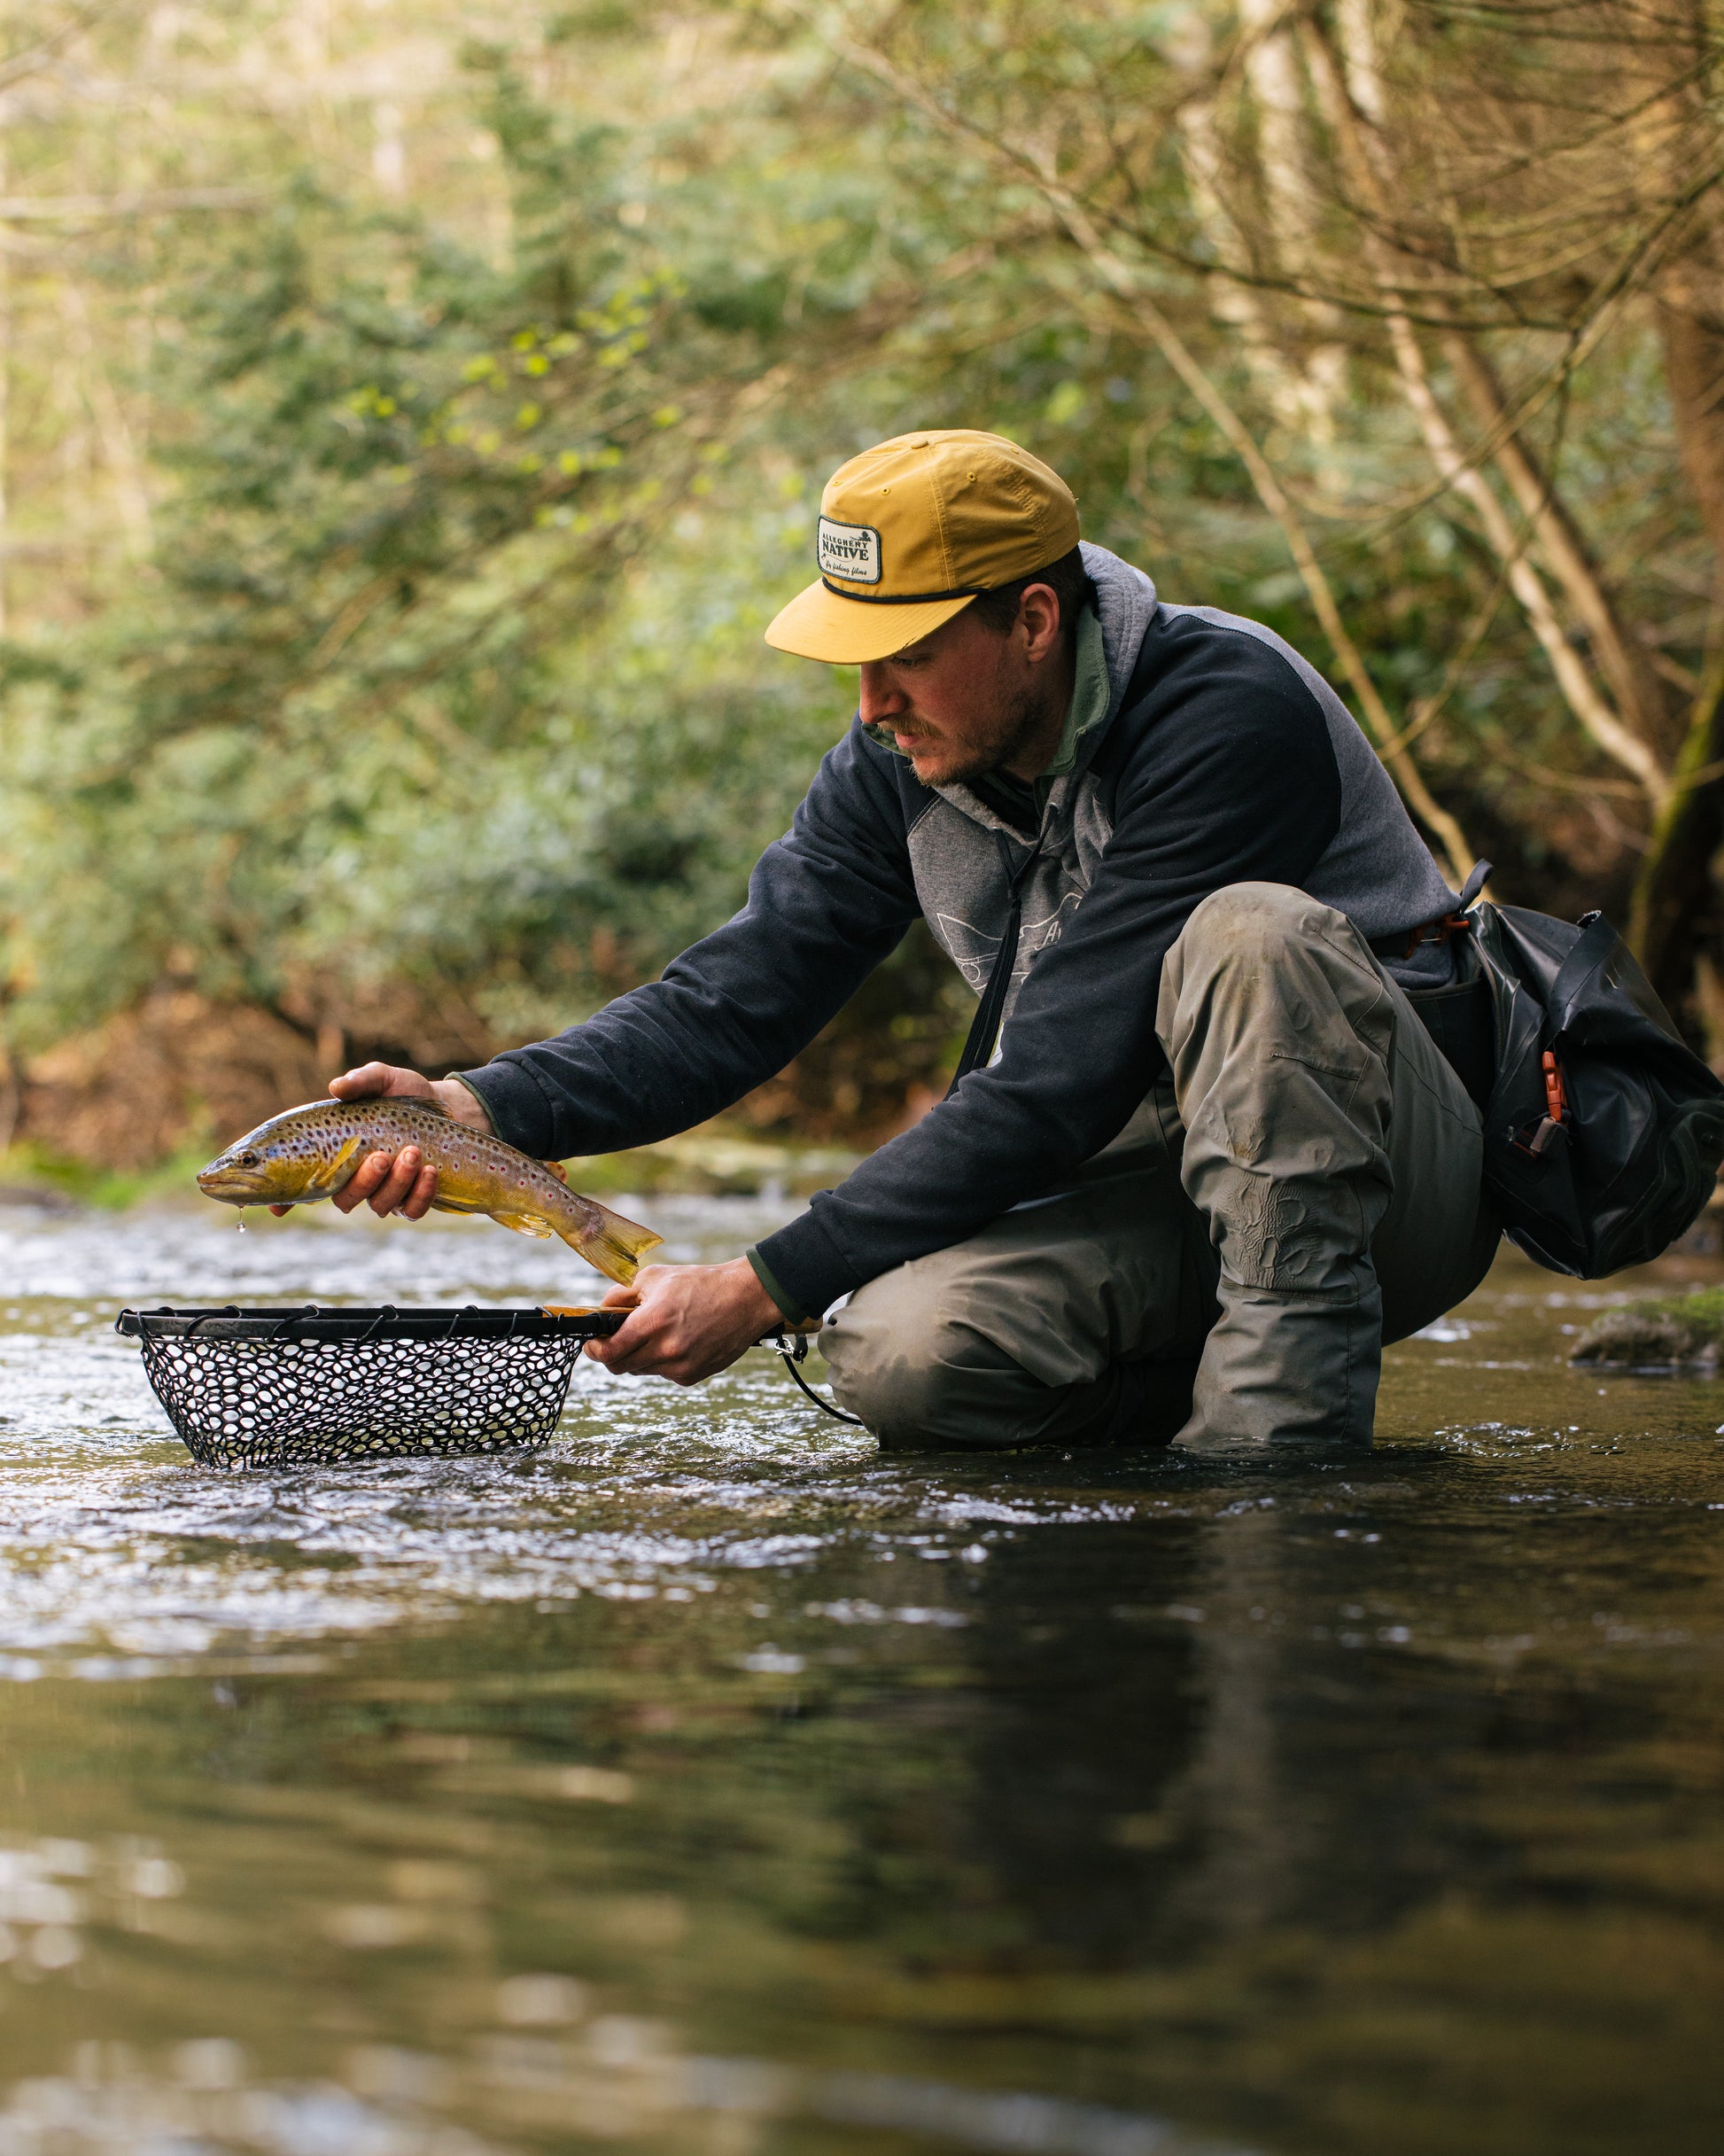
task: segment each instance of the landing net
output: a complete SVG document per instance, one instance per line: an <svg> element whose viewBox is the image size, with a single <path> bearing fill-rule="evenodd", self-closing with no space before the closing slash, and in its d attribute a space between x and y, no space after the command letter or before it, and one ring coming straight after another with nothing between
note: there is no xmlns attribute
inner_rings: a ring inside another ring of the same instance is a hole
<svg viewBox="0 0 1724 2156"><path fill-rule="evenodd" d="M621 1311L558 1312L521 1308L400 1309L391 1306L326 1310L309 1304L297 1308L172 1308L121 1312L115 1330L139 1341L149 1380L186 1448L200 1464L224 1467L292 1466L447 1454L484 1454L532 1449L551 1436L562 1413L581 1343L615 1332L628 1313Z"/></svg>

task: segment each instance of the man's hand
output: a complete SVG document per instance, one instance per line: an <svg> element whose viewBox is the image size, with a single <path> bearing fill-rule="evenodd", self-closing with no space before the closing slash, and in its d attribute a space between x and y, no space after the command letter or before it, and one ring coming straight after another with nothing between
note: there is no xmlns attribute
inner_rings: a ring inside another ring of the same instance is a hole
<svg viewBox="0 0 1724 2156"><path fill-rule="evenodd" d="M475 1094L456 1079L431 1080L413 1070L372 1062L346 1072L330 1082L329 1092L335 1098L345 1101L386 1097L423 1100L440 1107L454 1119L488 1135L493 1130L489 1116Z"/></svg>
<svg viewBox="0 0 1724 2156"><path fill-rule="evenodd" d="M631 1288L614 1288L604 1296L603 1308L628 1307L633 1313L613 1337L587 1343L586 1354L612 1370L633 1374L657 1374L690 1386L731 1365L750 1346L784 1324L783 1317L745 1257L718 1265L643 1266Z"/></svg>
<svg viewBox="0 0 1724 2156"><path fill-rule="evenodd" d="M380 1218L398 1211L409 1219L421 1219L432 1204L437 1188L437 1170L424 1164L420 1148L410 1145L395 1155L382 1150L368 1156L332 1202L338 1210L348 1214L365 1203ZM453 1119L488 1134L492 1129L491 1120L476 1095L454 1079L433 1081L411 1070L373 1062L349 1070L330 1081L329 1091L338 1100L351 1101L383 1097L423 1100L441 1107ZM292 1209L287 1205L273 1205L268 1210L280 1217Z"/></svg>

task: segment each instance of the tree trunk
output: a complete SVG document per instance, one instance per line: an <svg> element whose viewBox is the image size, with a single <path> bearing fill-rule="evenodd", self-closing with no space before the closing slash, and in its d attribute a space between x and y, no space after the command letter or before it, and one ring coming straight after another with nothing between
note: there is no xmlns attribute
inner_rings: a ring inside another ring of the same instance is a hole
<svg viewBox="0 0 1724 2156"><path fill-rule="evenodd" d="M1666 1003L1678 1010L1693 995L1698 961L1714 960L1718 944L1719 889L1712 865L1724 838L1724 773L1685 788L1687 774L1712 771L1724 760L1724 669L1714 658L1691 717L1689 736L1678 760L1671 804L1656 821L1636 885L1628 939ZM1720 600L1724 600L1724 315L1719 279L1698 251L1686 255L1661 280L1657 313L1682 467L1713 546Z"/></svg>
<svg viewBox="0 0 1724 2156"><path fill-rule="evenodd" d="M1724 281L1709 265L1689 255L1664 278L1656 310L1663 343L1665 369L1683 468L1720 564L1724 562Z"/></svg>
<svg viewBox="0 0 1724 2156"><path fill-rule="evenodd" d="M1634 893L1627 938L1660 996L1677 1016L1692 1025L1696 1015L1687 1008L1694 990L1696 961L1713 946L1716 891L1712 865L1724 835L1724 668L1714 664L1693 706L1688 736L1674 767L1672 795L1655 822Z"/></svg>

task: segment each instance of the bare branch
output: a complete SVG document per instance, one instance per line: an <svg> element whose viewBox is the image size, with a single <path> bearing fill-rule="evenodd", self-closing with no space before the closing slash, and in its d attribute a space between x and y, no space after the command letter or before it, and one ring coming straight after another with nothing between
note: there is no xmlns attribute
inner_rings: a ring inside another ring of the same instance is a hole
<svg viewBox="0 0 1724 2156"><path fill-rule="evenodd" d="M1368 230L1365 247L1386 303L1392 349L1405 395L1439 473L1473 510L1576 719L1603 750L1640 782L1656 811L1662 811L1670 795L1670 777L1650 746L1609 706L1565 633L1542 579L1526 554L1500 502L1474 464L1462 454L1435 395L1415 331L1398 304L1399 292L1394 267L1378 233ZM1369 194L1381 188L1379 142L1374 157L1368 151L1349 99L1341 93L1321 40L1312 36L1309 48L1313 80L1354 168L1355 184ZM1348 53L1350 77L1375 74L1369 54ZM1542 514L1548 518L1548 499L1533 502L1535 522ZM1561 556L1570 571L1579 566L1571 548ZM1590 594L1610 626L1602 594Z"/></svg>
<svg viewBox="0 0 1724 2156"><path fill-rule="evenodd" d="M1386 750L1386 759L1414 813L1441 842L1453 872L1464 881L1475 857L1456 819L1435 801L1408 747L1395 743L1398 729L1343 621L1333 591L1291 502L1251 432L1157 305L1138 269L1107 243L1085 208L1052 170L1033 168L1038 187L1077 246L1110 290L1124 302L1242 462L1260 499L1277 525L1343 674L1354 690L1371 734ZM818 19L801 0L791 0L795 11L834 51L944 128L1005 157L1003 147L984 130L943 106L921 83L898 68L883 54ZM1011 154L1008 161L1021 167L1023 157Z"/></svg>

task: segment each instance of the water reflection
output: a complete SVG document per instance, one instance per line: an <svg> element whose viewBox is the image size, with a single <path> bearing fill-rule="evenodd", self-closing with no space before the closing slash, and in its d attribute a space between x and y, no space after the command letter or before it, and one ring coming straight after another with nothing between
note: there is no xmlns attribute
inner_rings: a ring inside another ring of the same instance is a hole
<svg viewBox="0 0 1724 2156"><path fill-rule="evenodd" d="M561 1437L540 1456L236 1477L190 1468L105 1320L120 1299L245 1295L458 1301L568 1291L567 1265L492 1230L357 1234L296 1224L245 1239L245 1282L224 1274L231 1233L143 1218L9 1225L21 1296L0 1318L0 2155L115 2148L476 2152L582 2146L836 2152L888 2144L1125 2156L1187 2150L1685 2152L1715 2144L1712 2025L1721 1981L1720 1387L1570 1374L1561 1352L1605 1295L1507 1267L1454 1319L1394 1353L1378 1456L1345 1466L1092 1456L888 1461L800 1401L765 1358L698 1394L583 1371ZM711 1206L660 1221L691 1255L758 1232Z"/></svg>

